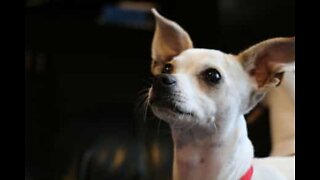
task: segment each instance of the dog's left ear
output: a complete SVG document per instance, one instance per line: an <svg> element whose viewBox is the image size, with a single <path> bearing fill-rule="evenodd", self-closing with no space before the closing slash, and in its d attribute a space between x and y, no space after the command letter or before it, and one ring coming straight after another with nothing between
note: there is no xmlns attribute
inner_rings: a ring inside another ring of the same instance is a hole
<svg viewBox="0 0 320 180"><path fill-rule="evenodd" d="M192 43L191 39L186 31L176 23L162 16L154 9L151 10L156 20L156 26L152 44L152 59L151 70L154 75L160 74L163 66L175 56L179 55L183 51L193 47L193 43Z"/></svg>
<svg viewBox="0 0 320 180"><path fill-rule="evenodd" d="M250 103L252 107L259 101L268 90L279 85L281 82L284 72L289 71L294 71L295 67L295 36L290 38L275 38L264 41L253 46L244 51L238 55L238 58L243 67L252 79L254 84L255 89L252 95L254 100Z"/></svg>

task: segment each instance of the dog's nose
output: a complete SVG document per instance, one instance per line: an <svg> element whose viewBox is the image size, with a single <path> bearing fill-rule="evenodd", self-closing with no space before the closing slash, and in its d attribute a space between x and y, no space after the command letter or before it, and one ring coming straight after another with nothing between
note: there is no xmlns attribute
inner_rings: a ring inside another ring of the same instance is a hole
<svg viewBox="0 0 320 180"><path fill-rule="evenodd" d="M158 99L160 99L164 97L168 97L170 95L174 92L175 92L177 81L177 80L173 75L167 74L162 74L155 76L153 81L152 90L149 101L150 103L151 104Z"/></svg>
<svg viewBox="0 0 320 180"><path fill-rule="evenodd" d="M162 87L170 87L175 85L177 81L176 82L176 78L172 75L168 74L160 74L162 75L157 75L159 76L155 77L155 81L154 84L155 84Z"/></svg>
<svg viewBox="0 0 320 180"><path fill-rule="evenodd" d="M170 86L176 84L176 80L174 76L170 75L164 75L160 78L162 78L162 81L163 85L168 86Z"/></svg>

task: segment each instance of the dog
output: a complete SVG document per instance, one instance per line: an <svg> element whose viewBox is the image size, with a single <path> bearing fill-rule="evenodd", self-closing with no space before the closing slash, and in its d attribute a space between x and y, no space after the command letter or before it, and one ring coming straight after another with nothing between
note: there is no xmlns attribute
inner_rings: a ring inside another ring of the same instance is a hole
<svg viewBox="0 0 320 180"><path fill-rule="evenodd" d="M285 72L294 71L295 51L295 37L272 38L261 42L247 49L236 55L224 53L218 50L195 48L188 33L175 22L161 15L153 8L151 13L155 16L156 24L152 45L152 53L151 72L154 76L153 83L148 92L147 102L155 116L166 122L170 125L174 147L173 180L234 180L238 179L245 180L253 179L264 180L271 180L294 179L294 168L295 156L281 157L254 158L254 150L251 142L248 137L246 123L244 117L265 95L269 90L279 85Z"/></svg>

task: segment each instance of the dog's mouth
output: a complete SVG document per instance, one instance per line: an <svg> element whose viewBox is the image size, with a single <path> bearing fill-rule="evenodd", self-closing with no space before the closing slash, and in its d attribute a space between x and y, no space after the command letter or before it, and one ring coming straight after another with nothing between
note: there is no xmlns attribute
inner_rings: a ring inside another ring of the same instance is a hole
<svg viewBox="0 0 320 180"><path fill-rule="evenodd" d="M188 112L180 109L180 108L177 107L173 109L174 112L184 115L194 116L195 115L191 112Z"/></svg>
<svg viewBox="0 0 320 180"><path fill-rule="evenodd" d="M152 106L155 106L161 109L163 109L163 111L167 111L176 114L190 116L194 116L194 113L183 108L179 105L179 102L177 102L174 100L169 100L159 99L152 102L151 103Z"/></svg>
<svg viewBox="0 0 320 180"><path fill-rule="evenodd" d="M170 111L174 112L175 113L179 113L177 114L183 115L194 116L194 114L190 111L188 111L182 108L177 105L173 105L172 103L169 103L165 106L161 106L169 110Z"/></svg>

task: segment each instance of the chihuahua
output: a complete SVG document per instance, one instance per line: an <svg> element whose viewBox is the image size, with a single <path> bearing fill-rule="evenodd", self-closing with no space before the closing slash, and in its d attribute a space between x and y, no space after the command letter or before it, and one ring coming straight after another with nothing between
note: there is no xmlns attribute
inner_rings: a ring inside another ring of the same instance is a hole
<svg viewBox="0 0 320 180"><path fill-rule="evenodd" d="M191 38L185 30L176 23L160 15L156 10L152 8L152 12L156 19L156 26L152 44L152 56L151 71L154 76L153 86L149 89L147 102L156 116L170 125L174 147L173 180L236 180L263 179L267 180L294 179L294 164L295 156L281 157L253 158L254 151L252 144L248 137L246 123L244 117L264 96L270 89L279 85L286 71L294 71L295 51L295 38L273 38L257 44L243 51L237 55L227 54L217 50L194 48Z"/></svg>

